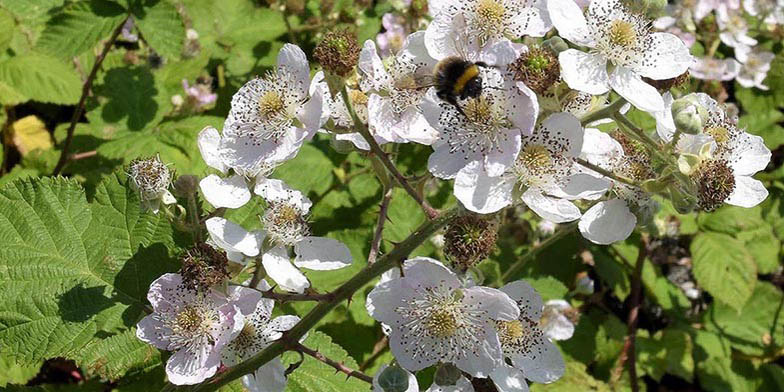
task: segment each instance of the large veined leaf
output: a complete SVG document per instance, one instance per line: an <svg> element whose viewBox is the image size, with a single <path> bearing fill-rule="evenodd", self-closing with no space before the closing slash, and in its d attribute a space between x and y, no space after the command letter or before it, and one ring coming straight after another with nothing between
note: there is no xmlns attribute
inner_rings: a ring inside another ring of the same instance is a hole
<svg viewBox="0 0 784 392"><path fill-rule="evenodd" d="M185 29L181 18L174 5L166 0L142 0L138 6L132 8L137 25L147 43L160 54L165 57L172 58L176 58L180 56L183 48L183 41L185 37Z"/></svg>
<svg viewBox="0 0 784 392"><path fill-rule="evenodd" d="M751 256L741 241L724 234L708 232L699 234L694 239L690 247L693 260L693 273L699 285L720 301L740 311L752 294L756 281L756 274L757 268Z"/></svg>
<svg viewBox="0 0 784 392"><path fill-rule="evenodd" d="M0 103L7 105L14 105L30 100L48 103L63 104L76 104L80 98L82 84L78 75L74 69L57 59L46 55L35 53L31 53L14 57L0 63L0 92L8 94L0 94Z"/></svg>
<svg viewBox="0 0 784 392"><path fill-rule="evenodd" d="M314 391L325 392L366 391L370 389L368 384L353 378L346 379L345 375L341 373L336 373L334 368L306 355L301 366L289 376L286 392L310 392ZM357 369L359 365L338 345L333 343L329 336L320 332L311 332L303 344L308 347L320 352L329 358L342 363L352 369ZM283 361L289 363L295 362L299 359L299 355L286 354Z"/></svg>
<svg viewBox="0 0 784 392"><path fill-rule="evenodd" d="M16 181L0 188L0 283L5 293L0 300L0 340L4 345L4 353L23 363L30 363L57 356L75 359L89 372L108 377L124 374L128 370L143 369L159 361L158 354L132 341L136 322L145 314L146 295L150 282L162 274L176 269L172 228L164 217L140 211L138 194L124 185L126 176L119 173L109 177L97 187L94 199L89 203L83 190L76 181L60 178L42 178ZM106 355L117 359L112 364L104 363Z"/></svg>
<svg viewBox="0 0 784 392"><path fill-rule="evenodd" d="M93 0L73 3L57 14L48 22L46 28L39 39L36 45L42 52L67 59L82 53L94 47L100 41L107 38L123 21L126 14L124 9L115 3L104 0Z"/></svg>

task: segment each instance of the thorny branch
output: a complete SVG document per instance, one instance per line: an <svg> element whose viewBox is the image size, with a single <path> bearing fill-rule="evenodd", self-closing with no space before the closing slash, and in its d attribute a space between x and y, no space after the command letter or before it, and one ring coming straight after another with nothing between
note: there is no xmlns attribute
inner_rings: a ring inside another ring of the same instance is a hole
<svg viewBox="0 0 784 392"><path fill-rule="evenodd" d="M387 219L388 208L391 201L392 193L392 189L386 189L381 204L376 227L371 245L371 249L368 258L368 264L371 264L375 262L378 256L383 235L384 226Z"/></svg>
<svg viewBox="0 0 784 392"><path fill-rule="evenodd" d="M290 346L292 350L301 352L306 354L336 369L337 372L341 372L347 375L347 377L353 377L368 383L372 384L373 378L360 371L351 369L343 364L327 357L318 351L308 348L300 343L296 343Z"/></svg>

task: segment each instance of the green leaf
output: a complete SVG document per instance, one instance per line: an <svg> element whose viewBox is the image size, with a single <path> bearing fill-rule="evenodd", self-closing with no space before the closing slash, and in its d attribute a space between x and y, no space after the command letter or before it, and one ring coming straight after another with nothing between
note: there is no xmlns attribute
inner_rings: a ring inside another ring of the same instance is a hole
<svg viewBox="0 0 784 392"><path fill-rule="evenodd" d="M0 340L16 342L9 349L8 355L23 363L32 363L51 357L75 358L83 367L101 374L101 359L96 353L118 352L121 358L106 369L105 376L117 375L149 366L157 357L142 349L135 349L127 343L136 323L145 313L146 295L150 282L162 274L176 269L172 228L165 217L141 212L138 194L125 186L126 175L119 173L108 178L97 187L93 202L88 203L83 190L75 181L62 178L45 178L17 181L0 188L0 283L5 291L0 303ZM118 347L107 347L110 343L100 341L111 337Z"/></svg>
<svg viewBox="0 0 784 392"><path fill-rule="evenodd" d="M596 392L610 392L611 390L607 384L594 378L587 372L586 365L580 362L572 361L566 362L566 369L563 377L557 381L551 384L546 384L532 383L529 389L533 392L571 392L575 391Z"/></svg>
<svg viewBox="0 0 784 392"><path fill-rule="evenodd" d="M42 52L65 59L78 55L96 46L101 40L105 39L125 20L125 10L117 4L104 0L92 0L90 1L73 3L66 7L49 21L46 28L38 40L36 45Z"/></svg>
<svg viewBox="0 0 784 392"><path fill-rule="evenodd" d="M761 215L761 207L748 208L744 208L733 206L724 206L711 213L701 213L698 217L698 225L702 230L733 235L759 227L764 222Z"/></svg>
<svg viewBox="0 0 784 392"><path fill-rule="evenodd" d="M352 378L347 379L343 373L336 373L335 369L309 356L305 355L303 364L289 376L286 392L310 392L315 391L324 392L369 391L371 387L362 381ZM329 335L316 331L311 332L303 344L309 348L316 350L331 359L341 363L352 369L359 369L354 359L349 356L344 349L333 343ZM288 353L283 355L284 365L299 361L299 355Z"/></svg>
<svg viewBox="0 0 784 392"><path fill-rule="evenodd" d="M34 377L40 370L43 361L39 361L26 364L20 364L4 352L0 352L0 388L4 387L9 384L25 384Z"/></svg>
<svg viewBox="0 0 784 392"><path fill-rule="evenodd" d="M744 242L749 252L752 256L757 266L759 274L769 274L775 272L778 268L781 262L780 253L781 247L781 243L774 233L771 227L766 222L755 229L739 233L736 238Z"/></svg>
<svg viewBox="0 0 784 392"><path fill-rule="evenodd" d="M694 371L694 362L692 354L692 344L691 337L683 330L670 328L657 332L653 337L637 336L638 368L659 382L665 374L673 374L687 381L692 382Z"/></svg>
<svg viewBox="0 0 784 392"><path fill-rule="evenodd" d="M5 52L13 38L14 32L16 25L12 14L5 10L0 7L0 53Z"/></svg>
<svg viewBox="0 0 784 392"><path fill-rule="evenodd" d="M87 114L91 124L108 126L114 129L136 131L159 124L164 116L171 108L170 98L162 94L163 90L151 71L147 67L136 66L110 69L103 75L103 83L95 88L99 107Z"/></svg>
<svg viewBox="0 0 784 392"><path fill-rule="evenodd" d="M7 105L18 104L28 100L32 100L47 103L63 104L68 105L77 103L80 97L82 85L80 78L74 69L55 58L42 54L31 53L11 58L0 64L0 85L6 85L0 88L0 93L5 88L12 88L12 97L0 96L0 102Z"/></svg>
<svg viewBox="0 0 784 392"><path fill-rule="evenodd" d="M728 306L720 303L714 303L706 315L705 320L709 327L726 338L733 347L747 354L756 356L773 355L784 347L784 315L781 314L781 310L784 305L784 296L779 289L767 282L758 282L751 298L742 309L740 314Z"/></svg>
<svg viewBox="0 0 784 392"><path fill-rule="evenodd" d="M570 290L561 281L550 276L533 279L526 279L529 284L537 291L545 302L549 300L566 298L565 297Z"/></svg>
<svg viewBox="0 0 784 392"><path fill-rule="evenodd" d="M77 356L77 364L89 375L98 377L107 380L117 380L128 374L132 374L149 370L162 364L161 357L161 351L137 338L135 327L123 333L99 340L95 340L80 351Z"/></svg>
<svg viewBox="0 0 784 392"><path fill-rule="evenodd" d="M180 57L183 49L183 42L185 38L185 29L181 18L174 5L167 0L142 0L139 5L132 8L137 26L145 40L156 52L165 57L172 59Z"/></svg>
<svg viewBox="0 0 784 392"><path fill-rule="evenodd" d="M693 273L699 285L709 292L712 296L730 306L739 312L752 294L756 281L756 272L757 268L751 256L742 242L725 234L713 233L700 233L694 239L690 248L693 261Z"/></svg>

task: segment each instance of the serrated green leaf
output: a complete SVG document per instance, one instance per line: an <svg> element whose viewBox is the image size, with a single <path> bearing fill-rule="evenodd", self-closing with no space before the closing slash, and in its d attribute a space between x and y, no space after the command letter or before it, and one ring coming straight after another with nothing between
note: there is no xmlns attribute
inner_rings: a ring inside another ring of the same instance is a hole
<svg viewBox="0 0 784 392"><path fill-rule="evenodd" d="M132 10L138 28L141 32L144 38L154 50L164 57L172 59L179 58L182 53L185 30L182 20L174 5L167 0L141 0Z"/></svg>
<svg viewBox="0 0 784 392"><path fill-rule="evenodd" d="M23 363L30 363L57 356L75 359L90 367L89 361L80 354L86 347L110 336L129 332L143 314L149 283L163 273L176 269L172 228L165 217L141 212L138 194L125 186L126 175L119 173L108 178L97 187L94 200L88 203L83 190L75 181L61 178L45 178L17 181L0 188L0 282L5 291L0 303L0 341L15 343L8 346L10 355ZM130 356L117 363L111 374L124 374L126 370L138 368L149 359L144 356L132 361Z"/></svg>
<svg viewBox="0 0 784 392"><path fill-rule="evenodd" d="M17 0L1 0L0 5L13 13L18 19L36 19L46 14L52 9L63 5L64 0L27 0L23 1Z"/></svg>
<svg viewBox="0 0 784 392"><path fill-rule="evenodd" d="M34 377L40 370L43 361L39 361L26 364L20 364L8 355L0 351L0 388L4 388L7 384L25 384Z"/></svg>
<svg viewBox="0 0 784 392"><path fill-rule="evenodd" d="M692 343L690 335L682 330L669 328L658 332L653 337L641 336L637 337L636 349L638 357L637 366L641 370L659 382L665 373L675 375L687 381L692 382L694 371L694 362L692 354Z"/></svg>
<svg viewBox="0 0 784 392"><path fill-rule="evenodd" d="M569 291L566 285L559 280L550 276L531 279L525 279L540 295L544 301L556 299L563 299Z"/></svg>
<svg viewBox="0 0 784 392"><path fill-rule="evenodd" d="M8 47L10 43L13 38L14 32L16 25L12 14L4 9L0 8L0 53L4 52Z"/></svg>
<svg viewBox="0 0 784 392"><path fill-rule="evenodd" d="M36 43L36 47L45 53L65 59L78 55L96 46L101 40L106 39L125 19L125 10L115 3L104 0L91 0L83 2L77 2L69 5L47 22L46 28Z"/></svg>
<svg viewBox="0 0 784 392"><path fill-rule="evenodd" d="M737 238L745 243L749 252L757 266L758 273L763 274L769 274L775 272L780 265L781 261L780 255L781 251L781 243L774 233L771 227L767 224L763 223L758 228L738 233Z"/></svg>
<svg viewBox="0 0 784 392"><path fill-rule="evenodd" d="M698 234L694 239L690 248L693 261L693 273L698 284L717 299L729 305L739 312L752 294L757 279L756 274L757 268L752 258L741 241L727 235L711 232Z"/></svg>
<svg viewBox="0 0 784 392"><path fill-rule="evenodd" d="M724 206L713 212L709 213L701 213L698 217L698 225L703 230L732 235L757 228L764 223L761 214L761 207L746 208L731 206Z"/></svg>
<svg viewBox="0 0 784 392"><path fill-rule="evenodd" d="M10 97L0 96L1 103L8 105L21 103L27 100L31 100L48 103L63 104L74 104L78 102L81 92L82 84L78 75L74 69L55 58L42 54L31 53L14 57L0 63L0 83L13 88L15 94ZM18 100L19 96L23 96L25 100Z"/></svg>
<svg viewBox="0 0 784 392"><path fill-rule="evenodd" d="M93 341L77 353L77 363L82 370L92 377L98 377L105 380L117 380L127 375L145 371L157 366L161 365L161 352L154 347L136 338L136 331L135 327L127 331L104 339Z"/></svg>
<svg viewBox="0 0 784 392"><path fill-rule="evenodd" d="M362 381L352 378L346 379L344 374L336 373L335 369L311 357L306 355L301 366L289 376L286 392L310 392L317 391L321 392L370 391L370 386ZM327 357L341 363L350 368L357 370L358 366L354 359L349 356L343 348L333 343L331 337L319 331L311 332L303 344L307 347L318 351ZM293 363L299 361L299 356L288 352L284 357L284 364Z"/></svg>
<svg viewBox="0 0 784 392"><path fill-rule="evenodd" d="M136 131L157 125L171 109L170 98L163 94L159 84L149 68L138 66L109 69L103 76L103 83L95 87L95 92L98 97L99 107L86 114L92 125L105 125L121 131L127 130Z"/></svg>

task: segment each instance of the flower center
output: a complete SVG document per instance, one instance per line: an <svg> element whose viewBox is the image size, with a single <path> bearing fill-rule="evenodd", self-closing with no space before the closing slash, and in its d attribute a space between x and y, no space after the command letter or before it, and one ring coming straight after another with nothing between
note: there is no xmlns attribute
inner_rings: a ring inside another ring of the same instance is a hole
<svg viewBox="0 0 784 392"><path fill-rule="evenodd" d="M265 118L268 119L272 117L281 112L284 108L284 104L283 99L278 92L273 90L274 91L267 91L260 97L258 102L260 115Z"/></svg>
<svg viewBox="0 0 784 392"><path fill-rule="evenodd" d="M459 324L453 310L447 307L441 307L436 309L432 312L424 323L424 326L431 336L438 338L447 338L455 335L458 330Z"/></svg>
<svg viewBox="0 0 784 392"><path fill-rule="evenodd" d="M698 205L704 210L709 212L719 208L735 189L735 179L733 170L730 168L726 160L707 160L702 162L699 168L692 176L697 186Z"/></svg>
<svg viewBox="0 0 784 392"><path fill-rule="evenodd" d="M541 172L548 168L552 165L552 158L547 148L541 145L528 145L523 150L520 156L520 160L523 165L531 171L536 173Z"/></svg>
<svg viewBox="0 0 784 392"><path fill-rule="evenodd" d="M254 324L250 322L246 322L242 329L235 339L232 343L238 347L246 347L252 345L256 336L256 330Z"/></svg>
<svg viewBox="0 0 784 392"><path fill-rule="evenodd" d="M351 101L353 105L367 105L368 101L368 96L360 90L355 90L353 89L349 91L349 96Z"/></svg>
<svg viewBox="0 0 784 392"><path fill-rule="evenodd" d="M725 126L721 125L709 127L704 132L709 135L719 144L723 144L729 141L730 132Z"/></svg>
<svg viewBox="0 0 784 392"><path fill-rule="evenodd" d="M177 314L176 319L176 326L183 331L188 332L194 332L198 330L202 325L204 318L197 308L191 306L187 306Z"/></svg>
<svg viewBox="0 0 784 392"><path fill-rule="evenodd" d="M262 218L262 223L270 238L279 243L287 245L293 245L309 234L309 228L307 220L299 208L289 203L277 202L271 202L268 208Z"/></svg>
<svg viewBox="0 0 784 392"><path fill-rule="evenodd" d="M497 27L503 24L503 17L506 11L503 5L498 0L480 0L476 12L478 17L479 23L487 28L492 28Z"/></svg>
<svg viewBox="0 0 784 392"><path fill-rule="evenodd" d="M521 321L517 320L513 320L511 321L496 321L496 328L502 345L508 345L514 342L518 341L525 336L526 331Z"/></svg>
<svg viewBox="0 0 784 392"><path fill-rule="evenodd" d="M477 123L484 123L492 120L492 108L490 104L487 100L480 96L480 97L468 100L463 109L469 119Z"/></svg>
<svg viewBox="0 0 784 392"><path fill-rule="evenodd" d="M626 48L632 47L636 44L638 37L633 24L627 21L621 20L613 20L609 29L609 39L612 44Z"/></svg>

